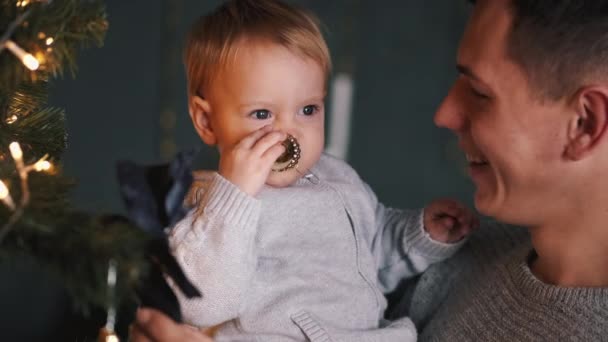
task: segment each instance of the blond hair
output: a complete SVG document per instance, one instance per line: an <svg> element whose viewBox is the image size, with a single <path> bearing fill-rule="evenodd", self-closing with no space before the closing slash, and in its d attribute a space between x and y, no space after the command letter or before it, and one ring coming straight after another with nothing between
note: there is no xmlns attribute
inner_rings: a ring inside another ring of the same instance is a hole
<svg viewBox="0 0 608 342"><path fill-rule="evenodd" d="M322 67L327 77L331 70L331 61L329 50L320 30L318 19L312 14L302 9L289 5L277 0L230 0L209 14L198 19L191 28L186 43L184 55L184 61L186 70L189 96L197 95L202 96L201 91L209 86L214 80L218 73L228 66L238 53L239 44L244 40L263 41L277 44L300 56L312 59Z"/></svg>

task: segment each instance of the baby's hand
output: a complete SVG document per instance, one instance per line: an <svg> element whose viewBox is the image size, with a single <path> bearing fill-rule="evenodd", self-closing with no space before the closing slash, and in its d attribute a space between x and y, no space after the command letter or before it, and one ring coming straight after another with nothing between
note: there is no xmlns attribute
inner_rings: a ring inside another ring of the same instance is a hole
<svg viewBox="0 0 608 342"><path fill-rule="evenodd" d="M219 174L234 184L242 190L252 196L256 195L266 181L271 169L277 158L285 151L285 147L281 144L286 138L286 134L278 131L273 131L271 126L265 126L244 138L232 148L222 151L219 164Z"/></svg>
<svg viewBox="0 0 608 342"><path fill-rule="evenodd" d="M476 215L462 204L454 200L448 199L439 199L431 202L424 210L424 224L425 228L433 240L445 243L455 243L471 233L475 229L479 227L479 221Z"/></svg>

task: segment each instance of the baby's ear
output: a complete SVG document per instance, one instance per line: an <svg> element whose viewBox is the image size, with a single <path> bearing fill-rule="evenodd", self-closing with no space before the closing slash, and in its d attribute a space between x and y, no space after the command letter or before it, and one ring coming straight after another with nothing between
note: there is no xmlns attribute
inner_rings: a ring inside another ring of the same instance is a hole
<svg viewBox="0 0 608 342"><path fill-rule="evenodd" d="M211 107L209 102L198 96L192 96L189 102L189 113L195 129L203 141L208 145L215 145L217 141L216 137L213 130L210 119Z"/></svg>

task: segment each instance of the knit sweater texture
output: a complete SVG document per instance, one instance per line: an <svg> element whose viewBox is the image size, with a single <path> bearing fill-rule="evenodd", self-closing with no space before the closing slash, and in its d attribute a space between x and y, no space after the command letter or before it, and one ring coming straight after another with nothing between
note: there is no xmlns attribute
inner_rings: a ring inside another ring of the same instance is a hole
<svg viewBox="0 0 608 342"><path fill-rule="evenodd" d="M544 283L533 275L528 265L529 259L535 255L526 229L491 223L483 226L453 258L431 266L409 290L398 309L397 316L409 315L419 329L421 341L608 341L608 288L565 288Z"/></svg>
<svg viewBox="0 0 608 342"><path fill-rule="evenodd" d="M415 341L417 334L411 320L407 317L389 321L383 318L387 304L384 293L393 290L400 280L420 273L431 264L452 256L462 244L444 244L432 240L423 228L422 210L397 210L383 206L370 189L347 164L337 159L324 155L311 171L319 180L311 181L305 176L288 188L265 187L254 199L215 172L198 174L192 193L193 208L186 217L170 231L170 246L187 275L202 292L203 298L187 300L177 292L185 320L197 326L206 327L221 324L216 341Z"/></svg>

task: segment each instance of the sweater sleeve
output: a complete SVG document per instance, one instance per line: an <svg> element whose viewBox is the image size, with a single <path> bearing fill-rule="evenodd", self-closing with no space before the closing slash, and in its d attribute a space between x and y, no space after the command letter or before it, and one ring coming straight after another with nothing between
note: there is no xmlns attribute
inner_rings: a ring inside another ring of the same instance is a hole
<svg viewBox="0 0 608 342"><path fill-rule="evenodd" d="M197 190L195 208L169 232L169 241L171 250L189 278L202 293L200 298L187 299L179 290L175 291L179 301L185 322L201 327L213 326L237 317L243 302L243 297L250 283L257 259L254 248L254 244L261 208L260 202L242 191L218 174L214 174L207 188Z"/></svg>
<svg viewBox="0 0 608 342"><path fill-rule="evenodd" d="M378 265L378 279L381 287L385 293L392 291L403 279L409 278L421 273L434 263L445 259L453 255L462 245L464 241L453 244L439 242L432 239L424 227L423 218L424 213L423 209L414 210L389 208L380 203L369 186L365 186L375 208L375 232L372 242L372 250Z"/></svg>

